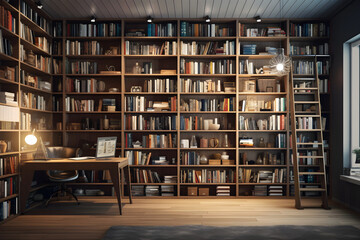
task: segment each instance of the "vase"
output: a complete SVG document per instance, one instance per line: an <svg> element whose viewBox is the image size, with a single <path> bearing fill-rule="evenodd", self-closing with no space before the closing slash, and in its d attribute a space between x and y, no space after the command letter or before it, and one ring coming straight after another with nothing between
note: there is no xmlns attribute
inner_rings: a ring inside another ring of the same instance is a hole
<svg viewBox="0 0 360 240"><path fill-rule="evenodd" d="M201 155L200 158L200 165L207 165L208 163L208 159L205 155Z"/></svg>
<svg viewBox="0 0 360 240"><path fill-rule="evenodd" d="M5 141L1 140L0 143L0 151L1 153L5 153L7 148L7 143Z"/></svg>

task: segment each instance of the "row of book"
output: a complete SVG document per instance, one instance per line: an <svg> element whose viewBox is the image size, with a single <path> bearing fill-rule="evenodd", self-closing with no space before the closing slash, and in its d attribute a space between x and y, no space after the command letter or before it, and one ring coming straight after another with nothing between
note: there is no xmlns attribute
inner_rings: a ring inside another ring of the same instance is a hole
<svg viewBox="0 0 360 240"><path fill-rule="evenodd" d="M216 98L212 99L189 99L188 102L182 102L183 111L231 111L235 111L235 104L236 100L234 96L229 98L219 99Z"/></svg>
<svg viewBox="0 0 360 240"><path fill-rule="evenodd" d="M266 152L258 153L258 155L256 161L250 160L247 158L248 154L247 152L244 152L240 153L240 158L239 163L243 165L249 165L253 164L262 165L286 165L285 154L284 152L275 152L277 153L271 152Z"/></svg>
<svg viewBox="0 0 360 240"><path fill-rule="evenodd" d="M13 47L10 40L3 37L1 28L0 30L0 53L7 54L5 55L13 56Z"/></svg>
<svg viewBox="0 0 360 240"><path fill-rule="evenodd" d="M167 93L176 92L177 87L176 84L176 80L168 78L164 79L152 79L144 80L144 86L142 90L142 92L155 92L153 93L165 92Z"/></svg>
<svg viewBox="0 0 360 240"><path fill-rule="evenodd" d="M201 156L199 152L181 152L180 157L181 166L182 165L200 165L200 158Z"/></svg>
<svg viewBox="0 0 360 240"><path fill-rule="evenodd" d="M162 186L132 186L132 190L131 188L132 194L134 196L175 196L175 191L174 186L160 185Z"/></svg>
<svg viewBox="0 0 360 240"><path fill-rule="evenodd" d="M30 73L22 69L20 69L20 83L25 85L29 86L43 90L46 90L51 91L51 83L45 80L43 80L42 76L38 76Z"/></svg>
<svg viewBox="0 0 360 240"><path fill-rule="evenodd" d="M177 42L175 41L166 41L161 44L147 44L138 42L126 41L125 42L125 54L128 55L176 55L177 53Z"/></svg>
<svg viewBox="0 0 360 240"><path fill-rule="evenodd" d="M176 148L176 134L170 134L172 133L166 134L153 134L143 135L140 137L141 141L137 140L141 145L136 145L136 141L137 136L134 136L134 140L133 138L133 134L131 133L126 133L125 136L125 144L126 148Z"/></svg>
<svg viewBox="0 0 360 240"><path fill-rule="evenodd" d="M147 24L147 36L152 37L173 37L177 35L177 26L175 23L171 23L151 23Z"/></svg>
<svg viewBox="0 0 360 240"><path fill-rule="evenodd" d="M244 44L243 47L243 53L241 54L248 55L255 55L256 53L256 44Z"/></svg>
<svg viewBox="0 0 360 240"><path fill-rule="evenodd" d="M117 37L121 36L121 23L89 23L91 24L83 23L68 23L66 26L66 32L67 36L72 37Z"/></svg>
<svg viewBox="0 0 360 240"><path fill-rule="evenodd" d="M319 79L319 89L320 93L326 93L330 92L330 86L329 82L327 78L323 79Z"/></svg>
<svg viewBox="0 0 360 240"><path fill-rule="evenodd" d="M261 111L274 111L278 112L282 111L286 111L286 100L285 96L280 98L276 98L273 100L266 101L262 100L258 100L253 98L249 98L242 100L240 100L239 105L239 111L246 112L251 112L256 111L254 112Z"/></svg>
<svg viewBox="0 0 360 240"><path fill-rule="evenodd" d="M177 129L176 124L177 126L176 122L177 116L171 115L173 116L159 116L155 117L151 116L135 115L126 115L125 120L125 130L175 130Z"/></svg>
<svg viewBox="0 0 360 240"><path fill-rule="evenodd" d="M62 29L63 23L60 21L53 21L52 26L53 24L53 37L61 37L63 36L63 32Z"/></svg>
<svg viewBox="0 0 360 240"><path fill-rule="evenodd" d="M327 59L326 61L317 61L317 71L319 75L323 74L326 75L330 73L330 63Z"/></svg>
<svg viewBox="0 0 360 240"><path fill-rule="evenodd" d="M166 156L152 156L152 152L147 152L130 150L126 151L125 150L125 155L128 159L129 165L170 165L170 164L174 165L175 163L175 158L172 158L172 162L171 163L167 160Z"/></svg>
<svg viewBox="0 0 360 240"><path fill-rule="evenodd" d="M18 156L8 156L6 157L1 157L0 160L0 176L16 173L18 170L18 160L19 162Z"/></svg>
<svg viewBox="0 0 360 240"><path fill-rule="evenodd" d="M318 124L316 120L317 118L314 119L313 117L296 117L296 128L299 129L317 129L319 128Z"/></svg>
<svg viewBox="0 0 360 240"><path fill-rule="evenodd" d="M204 119L204 117L202 116L188 116L186 117L182 115L180 117L180 130L207 130L209 129L205 129L205 121L214 120L212 119ZM232 126L228 123L228 120L226 116L222 116L221 118L220 116L220 129L224 130L228 130L228 127L232 128L230 127Z"/></svg>
<svg viewBox="0 0 360 240"><path fill-rule="evenodd" d="M293 73L296 74L314 74L314 62L312 61L294 60L293 61Z"/></svg>
<svg viewBox="0 0 360 240"><path fill-rule="evenodd" d="M283 186L269 185L271 186L261 185L256 185L255 187L254 185L253 196L282 196L284 195Z"/></svg>
<svg viewBox="0 0 360 240"><path fill-rule="evenodd" d="M22 107L35 109L40 110L47 110L47 102L44 96L43 96L28 92L25 92L21 91L21 95L22 99L21 104Z"/></svg>
<svg viewBox="0 0 360 240"><path fill-rule="evenodd" d="M215 80L211 79L203 80L196 80L180 78L180 91L183 92L198 92L202 93L215 92L222 92L222 85L221 80ZM224 89L226 93L226 91L230 92L231 90L229 87L228 89ZM232 83L228 84L231 85L231 84Z"/></svg>
<svg viewBox="0 0 360 240"><path fill-rule="evenodd" d="M140 112L145 111L176 111L177 109L177 96L169 97L167 101L155 101L149 100L144 96L126 96L125 99L125 110L128 111Z"/></svg>
<svg viewBox="0 0 360 240"><path fill-rule="evenodd" d="M77 79L67 78L66 81L65 89L67 93L75 92L80 93L84 92L91 93L98 92L98 82L97 80L93 78L87 79Z"/></svg>
<svg viewBox="0 0 360 240"><path fill-rule="evenodd" d="M15 177L12 177L8 178L0 180L0 199L3 198L5 198L14 194L18 193L18 191L17 186L18 186L17 182L17 178Z"/></svg>
<svg viewBox="0 0 360 240"><path fill-rule="evenodd" d="M52 111L60 112L61 110L62 102L62 98L58 96L52 96Z"/></svg>
<svg viewBox="0 0 360 240"><path fill-rule="evenodd" d="M234 183L236 174L234 170L229 169L219 170L202 169L200 170L191 169L187 169L185 170L181 170L181 183Z"/></svg>
<svg viewBox="0 0 360 240"><path fill-rule="evenodd" d="M234 60L227 59L210 61L189 61L181 58L180 63L180 73L183 74L235 74L235 65L236 65Z"/></svg>
<svg viewBox="0 0 360 240"><path fill-rule="evenodd" d="M52 68L52 63L53 63L50 57L45 57L41 55L33 53L30 52L25 50L24 46L21 43L20 48L20 61L26 62L27 63L38 69L47 73L51 74Z"/></svg>
<svg viewBox="0 0 360 240"><path fill-rule="evenodd" d="M67 61L66 68L66 73L69 74L97 74L98 72L98 62L82 61Z"/></svg>
<svg viewBox="0 0 360 240"><path fill-rule="evenodd" d="M277 26L271 26L259 28L257 27L248 26L244 24L239 23L240 36L249 37L266 37L264 36L271 37L279 37L286 36L286 32L279 27Z"/></svg>
<svg viewBox="0 0 360 240"><path fill-rule="evenodd" d="M227 40L222 43L216 42L195 42L197 41L187 42L181 41L180 43L181 51L181 55L235 55L235 41L229 41Z"/></svg>
<svg viewBox="0 0 360 240"><path fill-rule="evenodd" d="M31 129L32 124L31 119L32 121L32 115L29 113L21 112L21 116L20 127L21 130L32 130L32 127Z"/></svg>
<svg viewBox="0 0 360 240"><path fill-rule="evenodd" d="M272 115L267 118L269 119L258 119L258 120L251 118L246 118L243 116L239 116L239 130L285 130L286 116L284 115Z"/></svg>
<svg viewBox="0 0 360 240"><path fill-rule="evenodd" d="M329 53L329 47L328 43L323 43L325 44L314 45L298 46L291 44L290 45L290 55L328 55Z"/></svg>
<svg viewBox="0 0 360 240"><path fill-rule="evenodd" d="M308 158L311 156L318 157L318 151L316 150L303 150L297 153L298 161L298 165L317 165L322 164L322 159L316 158ZM293 155L291 152L290 159L291 165L293 165ZM326 162L327 158L327 153L325 150L323 158Z"/></svg>
<svg viewBox="0 0 360 240"><path fill-rule="evenodd" d="M51 21L50 21L43 17L34 9L23 0L21 0L20 3L20 12L22 13L30 19L35 23L41 28L47 32L47 33L52 34L50 33L51 29Z"/></svg>
<svg viewBox="0 0 360 240"><path fill-rule="evenodd" d="M17 27L16 29L17 23L16 25L17 20L16 19L12 14L11 12L6 9L5 8L4 6L0 6L0 25L6 28L11 31L11 32L16 33Z"/></svg>
<svg viewBox="0 0 360 240"><path fill-rule="evenodd" d="M216 196L230 196L230 186L216 186Z"/></svg>
<svg viewBox="0 0 360 240"><path fill-rule="evenodd" d="M104 55L104 50L102 46L101 48L100 42L96 41L74 41L66 40L65 44L66 48L65 47L66 51L65 54L68 55Z"/></svg>
<svg viewBox="0 0 360 240"><path fill-rule="evenodd" d="M63 50L63 44L62 40L53 40L52 45L52 54L55 55L62 55L63 53L62 48Z"/></svg>
<svg viewBox="0 0 360 240"><path fill-rule="evenodd" d="M300 23L294 24L296 23L290 23L290 36L303 37L328 37L329 35L329 28L328 24L322 22L320 23Z"/></svg>
<svg viewBox="0 0 360 240"><path fill-rule="evenodd" d="M194 23L183 21L182 20L180 27L180 36L183 37L218 37L235 36L235 32L234 28L228 26L228 25L224 24L224 25L220 24L210 23Z"/></svg>
<svg viewBox="0 0 360 240"><path fill-rule="evenodd" d="M140 169L136 168L132 174L132 182L135 183L162 183L162 181L160 178L159 174L155 171L143 169Z"/></svg>
<svg viewBox="0 0 360 240"><path fill-rule="evenodd" d="M24 24L20 22L20 37L35 45L44 51L50 54L52 51L51 47L53 46L51 44L46 37L42 37L36 36L34 31L31 28Z"/></svg>
<svg viewBox="0 0 360 240"><path fill-rule="evenodd" d="M275 148L286 148L286 134L280 133L282 134L277 134L275 140Z"/></svg>
<svg viewBox="0 0 360 240"><path fill-rule="evenodd" d="M250 168L239 168L239 183L285 183L286 181L286 168L277 168L270 170L257 170Z"/></svg>
<svg viewBox="0 0 360 240"><path fill-rule="evenodd" d="M78 100L74 98L68 97L66 97L65 100L65 110L69 112L71 111L72 112L96 111L95 102L95 100L89 99Z"/></svg>
<svg viewBox="0 0 360 240"><path fill-rule="evenodd" d="M19 213L19 209L18 207L19 201L18 197L17 197L10 200L6 201L0 203L0 221L2 221L6 219L12 215L16 215Z"/></svg>

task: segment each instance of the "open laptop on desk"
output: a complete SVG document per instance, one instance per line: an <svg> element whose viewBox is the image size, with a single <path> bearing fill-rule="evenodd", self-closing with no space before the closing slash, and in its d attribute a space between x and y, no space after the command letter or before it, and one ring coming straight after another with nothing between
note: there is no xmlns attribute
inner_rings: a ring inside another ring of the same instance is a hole
<svg viewBox="0 0 360 240"><path fill-rule="evenodd" d="M104 160L113 158L114 156L115 158L116 147L117 137L98 137L97 142L96 153L96 157L87 156L81 157L69 158L72 160L79 160L98 159Z"/></svg>

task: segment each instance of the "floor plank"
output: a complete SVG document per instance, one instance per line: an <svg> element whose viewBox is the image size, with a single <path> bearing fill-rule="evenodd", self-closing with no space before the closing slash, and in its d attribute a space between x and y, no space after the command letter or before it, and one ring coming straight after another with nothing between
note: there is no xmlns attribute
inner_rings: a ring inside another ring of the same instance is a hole
<svg viewBox="0 0 360 240"><path fill-rule="evenodd" d="M39 207L0 225L0 240L43 239L71 239L82 240L101 239L108 228L115 225L135 225L140 226L163 225L173 226L178 225L240 226L300 225L334 225L350 225L360 228L360 216L333 203L331 211L318 208L311 208L303 210L294 209L294 200L288 199L135 199L132 205L128 204L128 200L125 200L122 217L118 215L118 209L114 198L86 198L80 200L81 204L77 205L72 202L55 202L50 204L48 208ZM313 200L304 200L304 204L316 206L317 202Z"/></svg>

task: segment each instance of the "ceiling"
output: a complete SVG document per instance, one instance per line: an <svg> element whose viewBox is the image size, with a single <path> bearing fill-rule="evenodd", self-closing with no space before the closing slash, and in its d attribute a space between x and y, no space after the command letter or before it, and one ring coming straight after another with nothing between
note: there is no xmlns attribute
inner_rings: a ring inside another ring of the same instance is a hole
<svg viewBox="0 0 360 240"><path fill-rule="evenodd" d="M351 0L41 0L43 4L43 8L49 15L55 19L78 18L90 18L93 14L97 18L144 18L150 15L154 18L202 18L207 15L213 18L250 18L259 15L263 18L329 18ZM282 13L280 10L282 4Z"/></svg>

